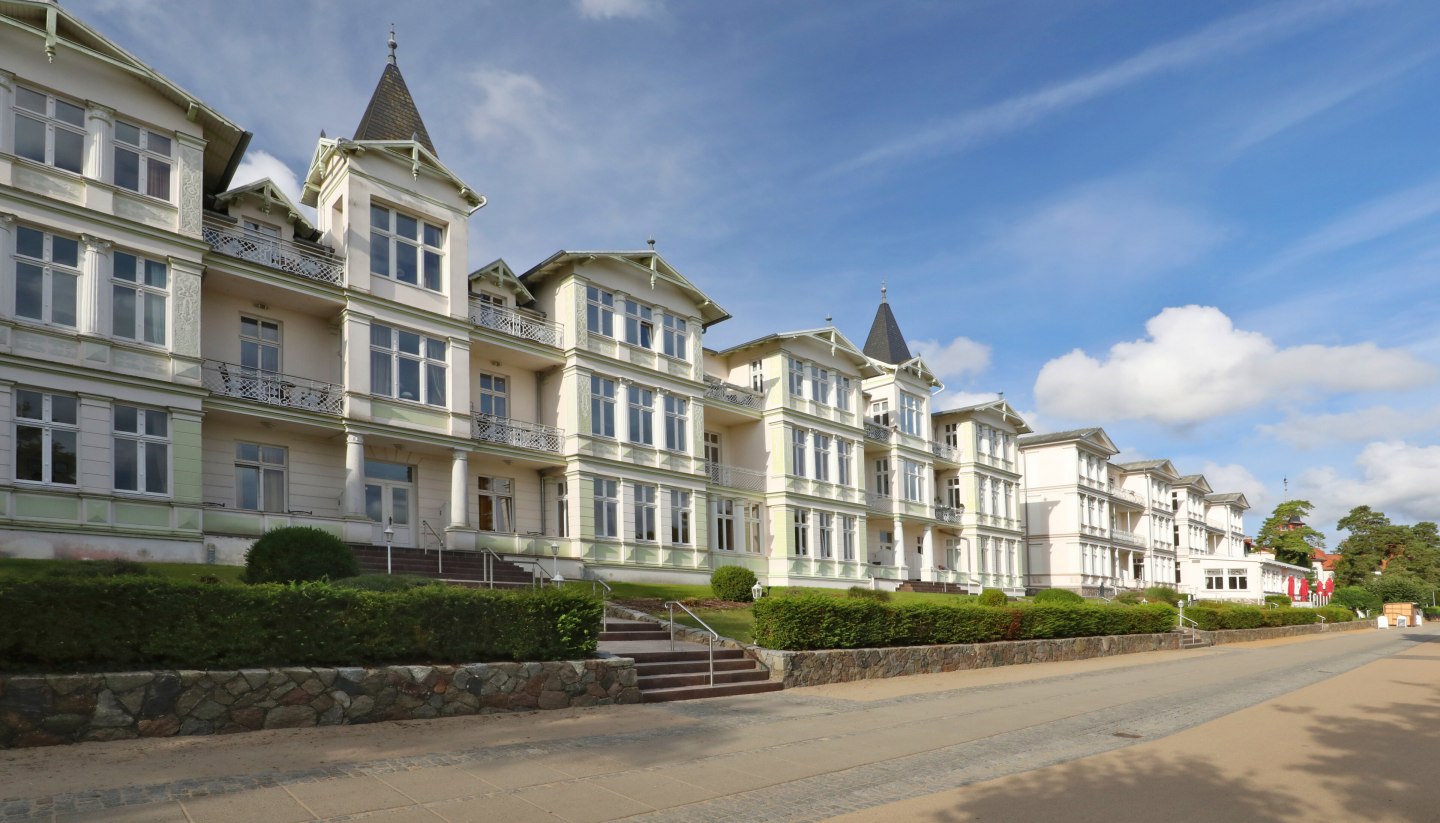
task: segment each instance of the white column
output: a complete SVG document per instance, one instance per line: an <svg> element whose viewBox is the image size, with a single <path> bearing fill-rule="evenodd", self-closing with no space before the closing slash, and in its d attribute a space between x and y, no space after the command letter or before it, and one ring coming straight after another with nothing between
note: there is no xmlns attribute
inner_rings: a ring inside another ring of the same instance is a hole
<svg viewBox="0 0 1440 823"><path fill-rule="evenodd" d="M15 313L15 266L12 264L0 265L0 316L13 317ZM0 212L0 260L10 261L15 252L15 229L16 215L6 212ZM6 117L0 119L8 122L14 118Z"/></svg>
<svg viewBox="0 0 1440 823"><path fill-rule="evenodd" d="M456 529L469 529L468 504L468 451L456 448L452 453L452 467L450 505L449 527Z"/></svg>
<svg viewBox="0 0 1440 823"><path fill-rule="evenodd" d="M9 112L14 102L14 85L15 77L13 73L5 70L0 70L0 111ZM0 117L0 153L13 154L14 150L13 138L14 120L13 116ZM5 167L5 177L0 183L9 184L8 171L8 163Z"/></svg>
<svg viewBox="0 0 1440 823"><path fill-rule="evenodd" d="M897 518L894 522L894 531L893 538L895 559L900 580L905 581L909 579L908 564L908 544L905 538L903 524L901 520Z"/></svg>
<svg viewBox="0 0 1440 823"><path fill-rule="evenodd" d="M106 179L106 154L111 142L110 138L115 110L94 101L87 101L86 114L86 134L83 172L85 177L102 181Z"/></svg>
<svg viewBox="0 0 1440 823"><path fill-rule="evenodd" d="M342 514L347 517L365 517L364 463L364 436L356 433L347 433L346 438L345 473L345 482L342 500Z"/></svg>
<svg viewBox="0 0 1440 823"><path fill-rule="evenodd" d="M935 551L933 539L933 527L927 524L923 527L921 559L921 579L933 582L936 578L936 570Z"/></svg>
<svg viewBox="0 0 1440 823"><path fill-rule="evenodd" d="M78 325L81 333L99 336L106 334L109 329L104 317L104 285L111 273L110 258L111 241L82 233L84 252L81 264L81 275L79 287Z"/></svg>

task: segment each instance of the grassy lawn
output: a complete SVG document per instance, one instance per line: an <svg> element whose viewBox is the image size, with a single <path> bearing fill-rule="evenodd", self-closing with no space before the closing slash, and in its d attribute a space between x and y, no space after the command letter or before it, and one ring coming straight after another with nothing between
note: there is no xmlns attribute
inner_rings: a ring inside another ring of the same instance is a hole
<svg viewBox="0 0 1440 823"><path fill-rule="evenodd" d="M180 563L147 562L142 564L155 575L168 579L180 581L194 581L204 576L212 575L227 583L237 583L244 568L239 566ZM81 565L89 561L73 560L39 560L8 558L0 558L0 580L14 580L29 579L44 576L52 570Z"/></svg>

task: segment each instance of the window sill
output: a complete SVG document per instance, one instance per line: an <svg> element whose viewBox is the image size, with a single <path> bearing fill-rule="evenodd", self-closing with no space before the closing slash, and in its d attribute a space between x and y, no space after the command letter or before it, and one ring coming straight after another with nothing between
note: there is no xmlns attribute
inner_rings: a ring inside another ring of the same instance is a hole
<svg viewBox="0 0 1440 823"><path fill-rule="evenodd" d="M14 487L30 491L47 491L59 493L76 492L80 491L78 484L66 484L42 481L26 480L17 478L13 480ZM51 426L51 424L17 418L16 423L24 425ZM76 429L64 429L71 432Z"/></svg>
<svg viewBox="0 0 1440 823"><path fill-rule="evenodd" d="M169 501L173 500L173 495L169 492L160 493L129 490L113 489L112 493L115 497L120 498L150 501Z"/></svg>
<svg viewBox="0 0 1440 823"><path fill-rule="evenodd" d="M15 326L48 333L69 338L79 339L85 336L76 326L67 326L13 314L10 320Z"/></svg>
<svg viewBox="0 0 1440 823"><path fill-rule="evenodd" d="M426 286L416 283L409 283L405 281L399 280L388 274L380 274L372 270L370 273L372 277L377 277L389 282L415 289L434 296L445 297L445 293L441 290L432 289Z"/></svg>

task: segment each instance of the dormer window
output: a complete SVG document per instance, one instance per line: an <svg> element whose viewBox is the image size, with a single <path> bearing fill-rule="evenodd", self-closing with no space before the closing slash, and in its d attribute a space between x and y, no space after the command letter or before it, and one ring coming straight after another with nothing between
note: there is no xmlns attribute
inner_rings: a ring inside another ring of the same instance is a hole
<svg viewBox="0 0 1440 823"><path fill-rule="evenodd" d="M15 99L15 153L21 157L75 173L83 173L85 131L85 112L82 107L53 96L17 85Z"/></svg>
<svg viewBox="0 0 1440 823"><path fill-rule="evenodd" d="M407 214L371 204L370 268L371 274L441 292L444 245L444 228Z"/></svg>
<svg viewBox="0 0 1440 823"><path fill-rule="evenodd" d="M167 201L171 199L171 169L172 139L144 128L117 120L114 129L114 161L113 182L118 187Z"/></svg>

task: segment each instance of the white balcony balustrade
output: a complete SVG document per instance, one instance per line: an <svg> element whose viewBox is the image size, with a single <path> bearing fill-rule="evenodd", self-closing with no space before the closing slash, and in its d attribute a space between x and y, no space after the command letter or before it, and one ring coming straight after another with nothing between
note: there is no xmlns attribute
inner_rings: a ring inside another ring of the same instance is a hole
<svg viewBox="0 0 1440 823"><path fill-rule="evenodd" d="M960 462L960 450L956 447L937 441L930 441L929 447L932 454L939 459L954 463Z"/></svg>
<svg viewBox="0 0 1440 823"><path fill-rule="evenodd" d="M892 436L892 432L889 427L870 421L865 421L865 437L870 440L882 443L890 443Z"/></svg>
<svg viewBox="0 0 1440 823"><path fill-rule="evenodd" d="M761 410L763 405L763 396L756 392L722 381L706 377L705 381L706 385L705 398L757 411Z"/></svg>
<svg viewBox="0 0 1440 823"><path fill-rule="evenodd" d="M1132 532L1118 529L1112 529L1111 536L1114 541L1131 545L1144 547L1145 543L1144 539L1138 535Z"/></svg>
<svg viewBox="0 0 1440 823"><path fill-rule="evenodd" d="M205 218L202 227L202 237L216 252L239 259L277 269L286 273L334 285L342 285L344 260L323 247L308 247L298 243L250 231L214 218Z"/></svg>
<svg viewBox="0 0 1440 823"><path fill-rule="evenodd" d="M470 306L470 319L475 325L514 337L529 340L557 348L563 346L563 325L527 316L509 308L479 301L471 301Z"/></svg>
<svg viewBox="0 0 1440 823"><path fill-rule="evenodd" d="M947 506L937 505L934 507L935 519L941 522L951 524L960 524L963 511L963 509Z"/></svg>
<svg viewBox="0 0 1440 823"><path fill-rule="evenodd" d="M766 476L764 472L707 461L705 465L706 472L710 482L715 485L740 490L764 492L766 483Z"/></svg>
<svg viewBox="0 0 1440 823"><path fill-rule="evenodd" d="M344 388L340 385L213 360L205 360L203 367L203 385L214 394L274 406L334 415L343 413Z"/></svg>
<svg viewBox="0 0 1440 823"><path fill-rule="evenodd" d="M482 413L474 413L472 421L472 438L478 441L558 454L562 450L564 435L563 429Z"/></svg>

